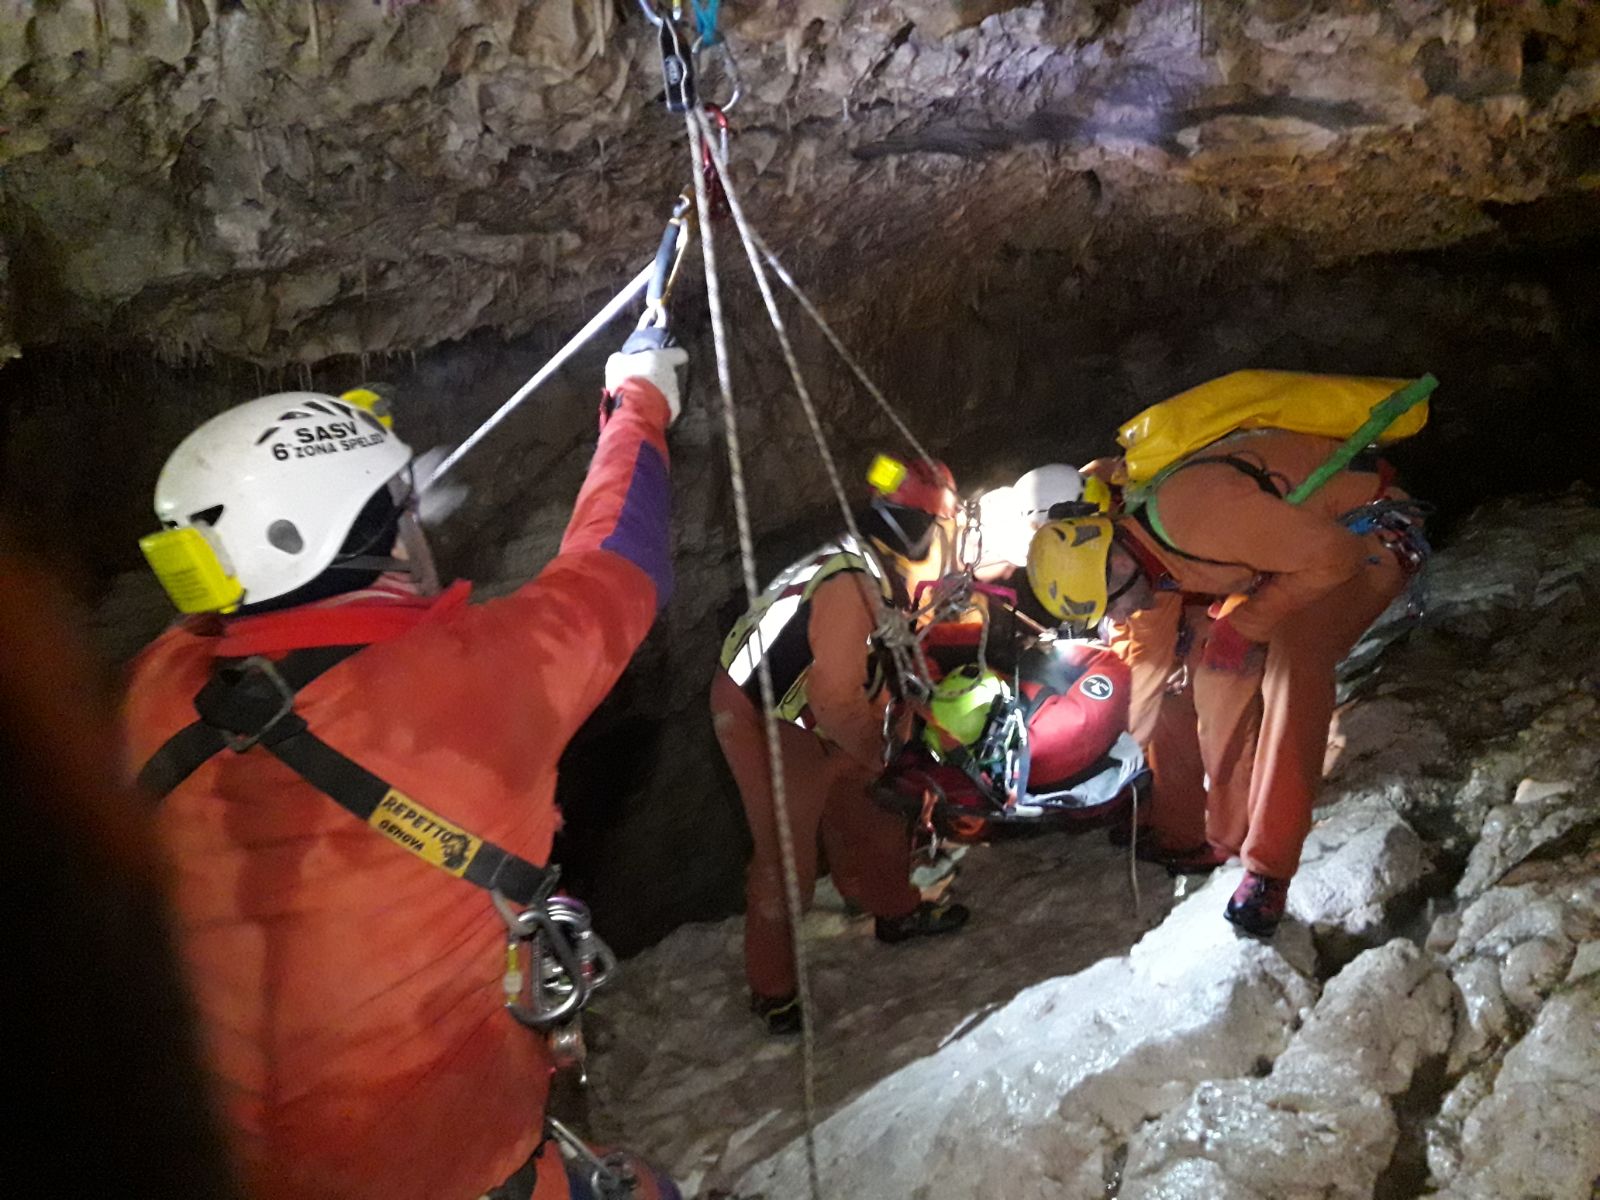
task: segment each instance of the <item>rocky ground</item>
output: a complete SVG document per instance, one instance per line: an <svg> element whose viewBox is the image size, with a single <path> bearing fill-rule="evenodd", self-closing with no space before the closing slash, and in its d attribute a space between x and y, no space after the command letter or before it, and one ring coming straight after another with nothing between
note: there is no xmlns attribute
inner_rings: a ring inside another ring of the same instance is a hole
<svg viewBox="0 0 1600 1200"><path fill-rule="evenodd" d="M1600 509L1579 492L1551 502L1500 502L1469 519L1431 569L1429 611L1415 626L1393 614L1352 659L1351 700L1337 725L1327 797L1291 895L1292 918L1270 946L1234 938L1219 913L1239 869L1225 869L1196 893L1141 865L1142 914L1134 912L1126 860L1095 834L978 848L964 862L957 889L979 914L961 938L889 950L871 941L869 923L827 910L808 922L818 1013L819 1154L824 1196L1284 1200L1421 1196L1593 1200L1600 1179ZM596 1133L651 1149L695 1191L782 1200L806 1195L796 1047L764 1039L742 1010L738 920L685 928L631 962L594 1010L589 1120Z"/></svg>

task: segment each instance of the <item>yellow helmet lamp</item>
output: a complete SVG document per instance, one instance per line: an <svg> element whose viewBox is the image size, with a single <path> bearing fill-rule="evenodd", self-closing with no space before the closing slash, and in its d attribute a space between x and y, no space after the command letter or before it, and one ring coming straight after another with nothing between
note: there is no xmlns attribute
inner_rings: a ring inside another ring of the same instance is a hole
<svg viewBox="0 0 1600 1200"><path fill-rule="evenodd" d="M196 524L166 530L140 538L139 546L157 578L179 611L186 614L235 611L242 599L244 588L225 560L219 547L213 544L205 524Z"/></svg>
<svg viewBox="0 0 1600 1200"><path fill-rule="evenodd" d="M1103 618L1108 604L1107 571L1113 542L1114 524L1108 516L1094 515L1065 518L1047 523L1035 535L1029 547L1027 569L1030 585L1039 602L1058 620L1091 627Z"/></svg>
<svg viewBox="0 0 1600 1200"><path fill-rule="evenodd" d="M391 388L384 384L366 384L343 393L338 398L342 401L367 411L387 429L392 432L394 427L393 405L390 394Z"/></svg>
<svg viewBox="0 0 1600 1200"><path fill-rule="evenodd" d="M1082 501L1093 505L1099 513L1110 513L1114 503L1110 485L1105 480L1091 476L1084 479Z"/></svg>
<svg viewBox="0 0 1600 1200"><path fill-rule="evenodd" d="M886 497L893 495L907 478L909 470L906 464L886 454L877 454L870 465L866 477L869 484L879 495Z"/></svg>

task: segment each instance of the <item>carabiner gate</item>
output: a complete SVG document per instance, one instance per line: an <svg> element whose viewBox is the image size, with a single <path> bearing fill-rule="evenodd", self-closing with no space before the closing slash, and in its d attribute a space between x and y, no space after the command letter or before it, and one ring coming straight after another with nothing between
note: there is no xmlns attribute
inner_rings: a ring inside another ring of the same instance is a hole
<svg viewBox="0 0 1600 1200"><path fill-rule="evenodd" d="M616 966L614 953L593 930L587 907L568 896L554 896L520 911L495 892L493 902L507 926L506 970L503 979L506 1009L522 1024L544 1034L576 1017L587 1004L594 989L606 983ZM527 969L522 967L522 947L526 946Z"/></svg>

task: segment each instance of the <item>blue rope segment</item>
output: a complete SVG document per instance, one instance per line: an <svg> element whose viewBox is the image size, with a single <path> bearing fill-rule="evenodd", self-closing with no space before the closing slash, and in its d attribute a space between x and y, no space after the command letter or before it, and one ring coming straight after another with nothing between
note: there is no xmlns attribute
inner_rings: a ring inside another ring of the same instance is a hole
<svg viewBox="0 0 1600 1200"><path fill-rule="evenodd" d="M708 48L716 44L721 39L717 27L721 0L691 0L698 33L704 47Z"/></svg>

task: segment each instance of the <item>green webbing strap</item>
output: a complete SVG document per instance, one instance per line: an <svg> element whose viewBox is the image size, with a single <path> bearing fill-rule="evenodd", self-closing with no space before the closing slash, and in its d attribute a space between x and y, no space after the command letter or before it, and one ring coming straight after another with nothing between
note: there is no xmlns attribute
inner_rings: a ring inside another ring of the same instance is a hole
<svg viewBox="0 0 1600 1200"><path fill-rule="evenodd" d="M1319 490L1405 413L1427 398L1439 386L1436 377L1429 373L1397 390L1373 406L1366 421L1337 447L1334 452L1299 485L1282 498L1288 503L1298 506ZM1186 554L1176 546L1160 520L1156 499L1156 489L1176 471L1203 461L1229 461L1225 455L1209 460L1190 457L1168 464L1125 502L1125 510L1138 518L1161 543L1174 552L1204 562L1218 562Z"/></svg>
<svg viewBox="0 0 1600 1200"><path fill-rule="evenodd" d="M1401 416L1430 395L1438 387L1438 380L1430 373L1396 391L1373 407L1366 421L1333 452L1330 457L1284 498L1288 503L1297 505L1305 501L1352 461L1363 449L1372 443Z"/></svg>

